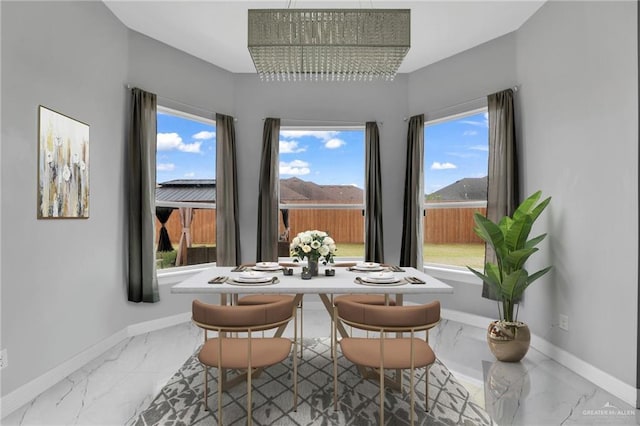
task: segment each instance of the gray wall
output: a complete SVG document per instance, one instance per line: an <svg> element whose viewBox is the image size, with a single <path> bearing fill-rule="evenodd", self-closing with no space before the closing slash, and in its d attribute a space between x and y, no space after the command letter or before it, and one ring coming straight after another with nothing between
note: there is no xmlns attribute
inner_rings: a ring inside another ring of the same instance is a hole
<svg viewBox="0 0 640 426"><path fill-rule="evenodd" d="M196 107L193 113L220 112L236 116L239 153L242 260L254 260L258 173L263 117L277 116L287 125L290 119L336 121L381 121L386 261L395 262L399 258L406 129L403 117L424 112L430 117L455 112L451 106L518 84L525 192L541 189L555 198L540 227L552 235L537 262L541 265L552 258L556 270L530 290L520 316L531 323L535 333L628 383L634 385L637 282L637 91L635 2L606 6L592 2L546 4L521 30L387 83L359 84L263 84L255 75L234 75L124 28L100 2L17 3L2 1L2 33L2 225L2 348L9 349L10 367L2 371L3 396L129 325L188 311L191 297L170 295L168 286L162 286L159 304L132 304L126 301L124 260L126 203L123 180L128 84L160 94L159 103L184 109L181 103ZM37 104L42 104L91 124L91 217L87 220L36 221ZM479 299L480 287L456 282L456 295L442 301L446 307L494 317L495 304ZM559 332L555 327L557 311L570 315L571 332ZM614 319L632 334L621 334L611 327Z"/></svg>
<svg viewBox="0 0 640 426"><path fill-rule="evenodd" d="M127 31L99 2L66 3L32 2L15 3L2 1L2 10L2 204L2 296L1 317L2 347L8 349L9 367L2 371L2 388L3 396L126 326L120 314L127 295L123 291L122 233L125 215L122 172L125 93L123 89L127 71ZM38 117L39 103L90 125L90 218L85 220L36 220Z"/></svg>
<svg viewBox="0 0 640 426"><path fill-rule="evenodd" d="M522 86L518 97L521 120L521 150L525 194L540 189L554 199L537 228L548 231L550 236L540 256L531 262L531 267L552 263L555 269L529 290L521 317L531 324L533 332L574 355L631 385L635 385L636 361L638 260L638 91L636 2L548 2L517 32L517 75ZM569 333L557 328L558 312L569 315Z"/></svg>

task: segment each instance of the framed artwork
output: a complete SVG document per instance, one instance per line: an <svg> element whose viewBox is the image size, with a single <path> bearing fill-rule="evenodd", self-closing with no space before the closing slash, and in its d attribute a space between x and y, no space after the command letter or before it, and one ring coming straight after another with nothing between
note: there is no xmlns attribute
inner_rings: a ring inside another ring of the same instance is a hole
<svg viewBox="0 0 640 426"><path fill-rule="evenodd" d="M73 218L89 218L89 125L39 105L38 154L38 219Z"/></svg>

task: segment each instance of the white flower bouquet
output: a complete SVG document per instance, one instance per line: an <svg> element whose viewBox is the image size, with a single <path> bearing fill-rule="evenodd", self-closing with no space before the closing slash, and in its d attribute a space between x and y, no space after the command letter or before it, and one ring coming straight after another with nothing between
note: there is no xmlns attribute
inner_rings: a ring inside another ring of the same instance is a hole
<svg viewBox="0 0 640 426"><path fill-rule="evenodd" d="M294 261L298 261L302 259L306 258L310 261L321 262L324 264L332 262L337 249L335 242L326 232L315 230L300 232L292 241L290 245L290 254Z"/></svg>

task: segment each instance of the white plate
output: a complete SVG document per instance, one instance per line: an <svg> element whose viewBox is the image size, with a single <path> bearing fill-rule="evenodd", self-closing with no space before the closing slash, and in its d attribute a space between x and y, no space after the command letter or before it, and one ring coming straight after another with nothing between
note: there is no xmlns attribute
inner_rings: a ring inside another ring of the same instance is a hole
<svg viewBox="0 0 640 426"><path fill-rule="evenodd" d="M234 276L233 281L240 283L250 284L261 284L272 281L272 277L268 276L261 277L255 278L246 278L242 277L238 276L240 277L235 277Z"/></svg>
<svg viewBox="0 0 640 426"><path fill-rule="evenodd" d="M257 271L272 271L280 269L280 267L279 263L275 262L258 262L252 269L256 270Z"/></svg>
<svg viewBox="0 0 640 426"><path fill-rule="evenodd" d="M388 282L393 281L396 279L395 275L391 272L379 271L381 272L372 272L368 273L365 277L369 281L377 281Z"/></svg>
<svg viewBox="0 0 640 426"><path fill-rule="evenodd" d="M240 278L246 281L249 280L253 280L270 279L271 277L266 274L267 273L256 271L244 271L239 274L239 278Z"/></svg>
<svg viewBox="0 0 640 426"><path fill-rule="evenodd" d="M370 283L381 284L395 283L400 281L401 279L402 278L396 277L392 277L383 279L373 278L366 276L364 276L360 278L362 281Z"/></svg>
<svg viewBox="0 0 640 426"><path fill-rule="evenodd" d="M369 262L360 262L362 263L357 263L353 268L353 269L363 271L380 271L383 269L380 265L379 263Z"/></svg>

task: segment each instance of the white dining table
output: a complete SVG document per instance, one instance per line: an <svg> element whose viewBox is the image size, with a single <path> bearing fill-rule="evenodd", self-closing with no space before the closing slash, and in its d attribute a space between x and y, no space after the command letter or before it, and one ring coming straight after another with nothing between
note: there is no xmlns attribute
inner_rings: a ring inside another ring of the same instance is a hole
<svg viewBox="0 0 640 426"><path fill-rule="evenodd" d="M259 285L234 282L233 278L239 276L241 272L236 267L224 266L212 266L186 279L172 287L171 292L177 294L220 294L222 303L227 303L227 295L264 294L296 294L295 304L299 303L304 294L317 294L320 298L330 316L332 316L333 306L329 296L340 294L381 294L389 296L395 295L396 305L403 305L403 295L420 294L448 294L453 293L453 288L447 284L423 272L411 267L401 267L402 271L393 271L388 267L384 267L384 271L391 271L402 283L367 283L357 279L366 277L368 271L353 270L352 263L337 263L331 268L334 272L333 276L325 275L326 267L320 267L318 275L307 280L301 278L302 266L292 266L293 275L285 275L282 269L264 272L278 278L277 281ZM213 283L208 282L216 277L226 277L226 281ZM413 277L422 283L412 283L406 280ZM246 265L241 269L250 270L254 265ZM291 263L281 263L286 267L291 267ZM341 328L340 332L343 336L347 333Z"/></svg>

